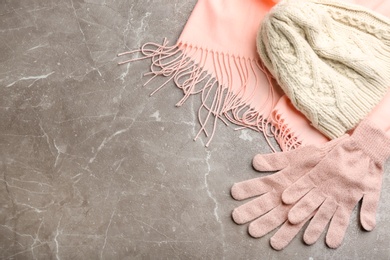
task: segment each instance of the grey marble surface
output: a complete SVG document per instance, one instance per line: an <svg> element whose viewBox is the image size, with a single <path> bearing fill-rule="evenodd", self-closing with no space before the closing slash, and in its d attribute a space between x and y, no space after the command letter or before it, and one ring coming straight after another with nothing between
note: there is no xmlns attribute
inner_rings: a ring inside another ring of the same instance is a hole
<svg viewBox="0 0 390 260"><path fill-rule="evenodd" d="M330 250L324 243L324 235L314 246L306 246L302 241L302 233L283 251L274 251L269 245L270 234L260 239L253 239L247 233L246 226L235 225L230 217L231 211L243 203L232 200L229 192L231 185L236 182L259 176L251 167L251 158L257 153L271 152L260 134L248 130L233 131L234 127L218 125L218 132L209 148L204 147L205 139L191 141L198 129L194 115L200 102L197 97L190 98L181 109L173 107L183 94L171 84L152 98L148 96L156 85L143 86L142 73L148 70L149 61L118 66L116 53L137 48L143 43L149 41L161 42L165 36L175 43L196 1L74 0L0 0L0 255L0 259L308 259L390 259L390 172L387 166L376 229L370 233L361 230L355 208L343 245L338 250Z"/></svg>

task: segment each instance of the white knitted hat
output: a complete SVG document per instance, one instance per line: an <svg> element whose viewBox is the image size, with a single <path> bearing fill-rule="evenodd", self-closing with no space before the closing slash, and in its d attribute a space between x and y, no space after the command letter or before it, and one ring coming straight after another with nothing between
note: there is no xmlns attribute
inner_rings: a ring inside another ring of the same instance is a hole
<svg viewBox="0 0 390 260"><path fill-rule="evenodd" d="M390 84L390 20L363 7L326 0L286 0L276 5L263 20L257 38L257 45L258 51L265 65L276 79L295 107L305 115L317 129L330 138L337 138L356 126L380 101L384 96Z"/></svg>

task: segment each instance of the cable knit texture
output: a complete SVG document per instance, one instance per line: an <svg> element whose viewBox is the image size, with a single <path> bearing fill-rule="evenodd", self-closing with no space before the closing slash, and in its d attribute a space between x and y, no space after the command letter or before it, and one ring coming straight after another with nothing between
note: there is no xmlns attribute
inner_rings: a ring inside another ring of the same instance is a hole
<svg viewBox="0 0 390 260"><path fill-rule="evenodd" d="M264 19L258 32L257 43L258 51L265 65L276 79L296 108L304 114L316 128L330 138L337 138L356 126L380 101L384 96L390 83L390 19L359 6L323 0L287 0L276 5Z"/></svg>

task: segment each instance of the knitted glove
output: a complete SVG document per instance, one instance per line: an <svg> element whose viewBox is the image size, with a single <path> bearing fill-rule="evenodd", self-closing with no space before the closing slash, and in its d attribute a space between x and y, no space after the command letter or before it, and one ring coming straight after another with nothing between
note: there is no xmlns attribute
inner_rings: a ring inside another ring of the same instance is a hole
<svg viewBox="0 0 390 260"><path fill-rule="evenodd" d="M282 195L283 202L289 205L295 204L288 213L288 220L293 224L301 223L316 212L305 232L304 241L310 245L315 242L330 222L326 237L326 242L329 247L336 248L341 244L347 228L351 212L359 200L363 199L360 214L360 220L364 230L371 231L375 226L375 217L380 195L384 162L390 155L390 139L385 133L374 126L372 122L367 119L360 123L350 138L346 138L340 142L309 172L285 190Z"/></svg>
<svg viewBox="0 0 390 260"><path fill-rule="evenodd" d="M326 239L327 246L334 248L339 246L344 236L350 214L357 202L364 196L360 218L363 229L372 230L375 225L375 217L380 191L383 162L390 154L390 140L383 132L371 126L371 122L367 120L361 123L352 136L345 135L326 144L319 148L315 146L307 146L289 152L264 155L257 155L253 162L255 169L262 171L270 171L281 170L276 174L235 184L232 188L232 196L238 200L261 195L261 196L235 209L232 215L235 222L241 224L252 221L249 226L249 233L255 237L261 237L284 223L271 239L271 246L277 250L283 249L295 236L309 219L314 216L304 235L304 241L309 244L314 243L318 238L333 215L333 213L337 213L331 222ZM303 195L303 199L297 202ZM367 164L362 165L363 161Z"/></svg>
<svg viewBox="0 0 390 260"><path fill-rule="evenodd" d="M306 174L322 160L333 147L348 136L348 134L325 144L321 147L313 146L305 146L292 151L261 155L256 155L253 161L254 168L259 171L280 171L274 174L264 177L257 178L234 184L231 190L232 197L237 200L242 200L253 197L260 196L235 209L232 214L233 220L238 224L243 224L252 221L249 226L249 234L254 237L261 237L279 226L285 222L271 240L271 246L277 250L283 249L294 237L299 231L304 223L297 225L291 225L287 220L288 213L292 206L282 203L282 194L285 189L291 185L301 177Z"/></svg>

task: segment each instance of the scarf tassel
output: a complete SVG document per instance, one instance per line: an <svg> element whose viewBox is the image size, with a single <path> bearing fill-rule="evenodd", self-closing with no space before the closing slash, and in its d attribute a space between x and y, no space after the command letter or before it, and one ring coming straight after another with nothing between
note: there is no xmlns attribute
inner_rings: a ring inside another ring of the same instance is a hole
<svg viewBox="0 0 390 260"><path fill-rule="evenodd" d="M284 115L279 110L275 110L272 112L271 119L271 124L272 126L271 131L275 138L277 140L283 151L287 151L295 149L301 146L302 145L302 141L298 136L296 131L294 131L286 121Z"/></svg>
<svg viewBox="0 0 390 260"><path fill-rule="evenodd" d="M175 106L181 107L191 95L201 95L201 104L197 113L200 129L194 138L195 141L202 133L209 139L205 146L208 147L215 133L218 119L226 125L230 122L238 126L235 130L247 128L263 133L270 147L275 150L268 138L275 137L280 143L281 147L289 150L299 146L299 141L284 123L280 116L272 116L273 120L269 120L271 115L276 113L272 109L280 97L274 90L271 78L259 60L248 59L203 49L180 42L170 46L168 40L164 39L162 44L147 42L140 49L118 54L118 56L132 55L138 53L142 53L142 57L134 58L118 63L120 65L140 60L151 59L150 71L143 75L152 77L144 83L144 87L159 75L169 78L153 91L150 96L155 94L169 83L173 81L177 87L182 89L184 96ZM267 92L264 98L264 91L260 93L257 87L260 82L259 73L264 73L271 87L267 86ZM259 97L261 93L263 101L257 107L251 106ZM241 86L235 89L233 87L233 80L236 84L238 78ZM207 125L211 122L211 127Z"/></svg>

